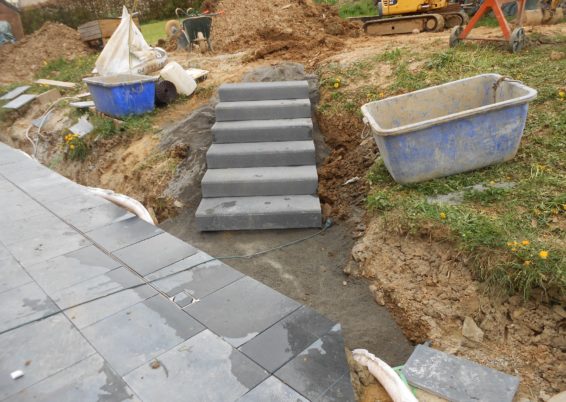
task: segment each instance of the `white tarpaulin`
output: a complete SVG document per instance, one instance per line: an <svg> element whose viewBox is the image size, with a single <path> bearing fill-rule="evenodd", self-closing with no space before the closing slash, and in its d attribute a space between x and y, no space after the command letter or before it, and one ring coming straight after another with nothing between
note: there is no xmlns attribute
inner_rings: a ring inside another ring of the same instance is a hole
<svg viewBox="0 0 566 402"><path fill-rule="evenodd" d="M144 74L161 69L166 64L167 56L165 50L158 48L152 48L145 40L142 34L133 21L125 6L124 6L120 24L107 43L96 62L96 69L97 73L103 76L123 73L140 74Z"/></svg>

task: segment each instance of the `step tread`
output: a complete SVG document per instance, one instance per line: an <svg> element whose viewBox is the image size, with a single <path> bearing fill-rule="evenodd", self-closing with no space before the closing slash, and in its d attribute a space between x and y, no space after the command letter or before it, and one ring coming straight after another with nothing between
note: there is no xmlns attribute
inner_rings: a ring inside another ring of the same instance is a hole
<svg viewBox="0 0 566 402"><path fill-rule="evenodd" d="M239 168L208 169L202 180L203 183L221 183L230 182L234 183L241 182L274 182L303 180L307 179L318 178L317 173L316 166L311 165L305 166L279 167L261 167Z"/></svg>
<svg viewBox="0 0 566 402"><path fill-rule="evenodd" d="M220 121L215 123L212 128L213 139L215 143L248 143L255 142L308 140L312 138L313 124L311 118L298 118L294 119L253 120L231 121Z"/></svg>
<svg viewBox="0 0 566 402"><path fill-rule="evenodd" d="M224 155L241 155L256 154L275 153L286 152L290 153L295 152L303 152L310 151L314 152L315 149L313 140L307 140L305 141L290 141L268 142L239 143L219 144L212 144L207 154Z"/></svg>
<svg viewBox="0 0 566 402"><path fill-rule="evenodd" d="M309 116L309 118L274 119L268 120L254 120L232 121L219 121L214 124L212 128L212 132L219 130L260 130L276 128L283 126L287 128L298 127L313 127L312 120Z"/></svg>
<svg viewBox="0 0 566 402"><path fill-rule="evenodd" d="M300 99L309 97L308 81L277 81L275 82L252 82L223 84L219 88L219 97L221 101L255 100L280 99Z"/></svg>
<svg viewBox="0 0 566 402"><path fill-rule="evenodd" d="M286 99L282 100L263 100L249 101L219 102L215 107L216 121L262 120L283 119L307 118L311 116L311 107L309 99Z"/></svg>

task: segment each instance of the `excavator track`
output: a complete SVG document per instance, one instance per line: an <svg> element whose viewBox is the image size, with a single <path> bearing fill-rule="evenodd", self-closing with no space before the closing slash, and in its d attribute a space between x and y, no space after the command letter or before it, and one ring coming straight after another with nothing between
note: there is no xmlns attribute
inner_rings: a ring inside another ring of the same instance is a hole
<svg viewBox="0 0 566 402"><path fill-rule="evenodd" d="M426 31L431 32L436 32L444 30L445 22L444 17L440 14L426 14L412 15L399 17L383 18L371 20L366 20L363 25L364 31L369 35L377 35L375 36L409 33L413 32L416 30L420 32Z"/></svg>

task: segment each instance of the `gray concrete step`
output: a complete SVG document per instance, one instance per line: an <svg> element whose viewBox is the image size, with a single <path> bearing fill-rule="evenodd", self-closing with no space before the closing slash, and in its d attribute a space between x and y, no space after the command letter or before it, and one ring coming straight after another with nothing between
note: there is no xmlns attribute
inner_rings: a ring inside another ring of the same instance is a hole
<svg viewBox="0 0 566 402"><path fill-rule="evenodd" d="M231 121L254 120L287 119L306 118L311 116L311 107L309 99L293 99L289 100L270 100L248 101L222 102L218 103L215 108L216 121Z"/></svg>
<svg viewBox="0 0 566 402"><path fill-rule="evenodd" d="M274 229L320 227L322 220L320 203L318 197L309 195L283 195L281 196L233 197L213 198L204 198L196 211L196 224L200 231L232 230Z"/></svg>
<svg viewBox="0 0 566 402"><path fill-rule="evenodd" d="M202 180L202 194L204 198L213 197L235 197L281 195L310 195L316 193L318 178L315 165L309 166L277 167L234 168L224 169L208 169Z"/></svg>
<svg viewBox="0 0 566 402"><path fill-rule="evenodd" d="M265 142L225 144L213 144L209 149L206 156L208 169L231 168L262 167L316 165L314 141L305 141Z"/></svg>
<svg viewBox="0 0 566 402"><path fill-rule="evenodd" d="M224 84L219 87L219 97L221 102L246 101L268 100L289 99L309 99L309 90L307 81L280 81L278 82L254 82L240 83Z"/></svg>
<svg viewBox="0 0 566 402"><path fill-rule="evenodd" d="M213 141L216 143L242 143L276 141L295 141L308 140L312 138L312 132L313 126L311 118L299 118L295 119L254 120L242 121L217 122L212 126Z"/></svg>

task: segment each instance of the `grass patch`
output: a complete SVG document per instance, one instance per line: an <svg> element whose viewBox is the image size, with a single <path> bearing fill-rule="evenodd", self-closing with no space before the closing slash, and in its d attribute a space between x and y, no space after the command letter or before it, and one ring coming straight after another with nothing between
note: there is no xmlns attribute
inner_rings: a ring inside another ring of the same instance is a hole
<svg viewBox="0 0 566 402"><path fill-rule="evenodd" d="M566 88L560 71L566 71L566 59L551 62L550 53L554 50L563 51L558 44L530 47L517 54L511 54L500 45L467 43L456 48L422 54L414 54L396 49L374 55L349 66L327 66L318 71L323 83L341 78L341 86L324 85L319 112L359 119L359 108L366 102L479 74L494 72L517 79L538 90L538 98L530 104L526 127L517 156L509 162L462 174L411 185L401 185L394 182L380 158L368 172L370 188L367 198L367 207L392 222L391 227L403 227L410 233L422 233L436 227L468 256L471 268L478 279L483 280L492 290L521 294L527 298L534 287L545 289L551 297L563 297L566 293L566 111L566 99L559 94ZM428 203L427 197L461 191L463 200L458 206L441 206ZM379 84L373 84L371 79L383 71L383 64L389 65L390 76ZM480 184L488 189L476 192L469 187ZM500 188L500 183L514 183L513 188Z"/></svg>
<svg viewBox="0 0 566 402"><path fill-rule="evenodd" d="M48 79L78 83L82 83L82 78L88 75L92 70L98 55L87 55L89 56L79 57L72 60L68 60L61 58L56 59L46 63L36 74L36 78Z"/></svg>
<svg viewBox="0 0 566 402"><path fill-rule="evenodd" d="M146 41L151 45L155 45L159 39L166 38L165 25L168 20L162 20L164 21L159 21L146 23L141 25L141 31Z"/></svg>
<svg viewBox="0 0 566 402"><path fill-rule="evenodd" d="M358 1L346 2L339 7L339 15L344 18L352 17L363 16L377 15L377 10L374 5L372 0L356 0Z"/></svg>

